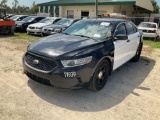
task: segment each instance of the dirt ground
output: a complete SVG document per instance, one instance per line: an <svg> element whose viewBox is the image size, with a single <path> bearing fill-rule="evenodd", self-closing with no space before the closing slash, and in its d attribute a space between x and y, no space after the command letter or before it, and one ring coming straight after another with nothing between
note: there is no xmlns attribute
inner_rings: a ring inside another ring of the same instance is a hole
<svg viewBox="0 0 160 120"><path fill-rule="evenodd" d="M144 46L142 55L141 60L137 63L133 63L129 62L117 70L110 76L108 81L104 89L98 92L94 92L87 90L64 90L58 89L40 84L33 81L29 79L23 74L22 61L22 57L26 49L27 45L23 44L13 43L10 38L0 38L0 120L160 120L160 49L154 49Z"/></svg>

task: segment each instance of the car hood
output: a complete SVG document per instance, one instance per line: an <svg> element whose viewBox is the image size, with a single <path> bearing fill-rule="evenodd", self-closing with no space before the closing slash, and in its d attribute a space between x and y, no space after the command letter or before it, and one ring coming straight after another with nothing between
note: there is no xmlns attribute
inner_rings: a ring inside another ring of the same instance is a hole
<svg viewBox="0 0 160 120"><path fill-rule="evenodd" d="M37 23L33 24L29 25L29 26L36 27L43 27L50 24L51 23Z"/></svg>
<svg viewBox="0 0 160 120"><path fill-rule="evenodd" d="M52 28L64 28L68 26L64 25L58 25L52 24L54 25L49 25L44 27L45 29Z"/></svg>
<svg viewBox="0 0 160 120"><path fill-rule="evenodd" d="M45 56L55 57L54 58L61 55L74 51L84 47L96 44L102 42L102 40L97 40L99 39L94 40L90 38L77 36L61 34L57 34L53 35L46 37L34 42L35 43L33 43L28 47L28 51L33 53Z"/></svg>

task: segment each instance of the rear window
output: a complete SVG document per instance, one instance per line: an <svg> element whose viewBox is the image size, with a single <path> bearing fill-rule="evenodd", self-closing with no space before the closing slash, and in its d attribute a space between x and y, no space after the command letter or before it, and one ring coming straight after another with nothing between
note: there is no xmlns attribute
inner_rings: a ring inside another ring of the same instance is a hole
<svg viewBox="0 0 160 120"><path fill-rule="evenodd" d="M154 28L156 28L156 24L146 23L142 23L138 26L141 27Z"/></svg>

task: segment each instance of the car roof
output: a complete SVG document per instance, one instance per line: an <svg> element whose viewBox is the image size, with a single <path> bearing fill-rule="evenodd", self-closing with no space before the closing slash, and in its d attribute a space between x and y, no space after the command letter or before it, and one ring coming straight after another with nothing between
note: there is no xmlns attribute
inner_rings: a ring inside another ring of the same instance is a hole
<svg viewBox="0 0 160 120"><path fill-rule="evenodd" d="M71 18L62 18L63 21L63 19L74 20L79 20L81 19Z"/></svg>
<svg viewBox="0 0 160 120"><path fill-rule="evenodd" d="M93 21L106 22L111 22L117 24L121 22L131 22L131 21L123 19L119 19L107 18L96 18L98 19L94 18L90 18L92 19L81 19L84 21Z"/></svg>
<svg viewBox="0 0 160 120"><path fill-rule="evenodd" d="M121 19L117 19L109 18L99 18L95 19L97 18L93 18L91 19L87 19L89 20L102 21L107 21L105 22L109 21L107 22L112 21L113 21L116 22L114 21L119 22L123 22L124 21L125 22L130 20Z"/></svg>
<svg viewBox="0 0 160 120"><path fill-rule="evenodd" d="M24 16L29 16L27 15L14 15L17 16L21 17Z"/></svg>
<svg viewBox="0 0 160 120"><path fill-rule="evenodd" d="M60 17L45 17L47 18L56 19L60 19Z"/></svg>
<svg viewBox="0 0 160 120"><path fill-rule="evenodd" d="M154 24L158 24L154 22L140 22L143 23L147 23Z"/></svg>

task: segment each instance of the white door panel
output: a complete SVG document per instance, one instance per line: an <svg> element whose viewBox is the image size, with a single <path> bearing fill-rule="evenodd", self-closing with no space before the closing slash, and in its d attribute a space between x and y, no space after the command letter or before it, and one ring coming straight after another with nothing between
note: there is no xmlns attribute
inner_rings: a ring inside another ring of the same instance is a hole
<svg viewBox="0 0 160 120"><path fill-rule="evenodd" d="M115 40L117 41L113 42L115 47L114 54L114 61L113 70L114 70L122 65L126 62L128 61L129 53L129 45L128 47L129 43L129 42L126 41L128 40Z"/></svg>
<svg viewBox="0 0 160 120"><path fill-rule="evenodd" d="M129 45L130 43L130 59L135 56L139 43L139 41L140 37L138 36L140 36L138 31L137 33L136 31L136 33L129 35L128 37L130 41Z"/></svg>

